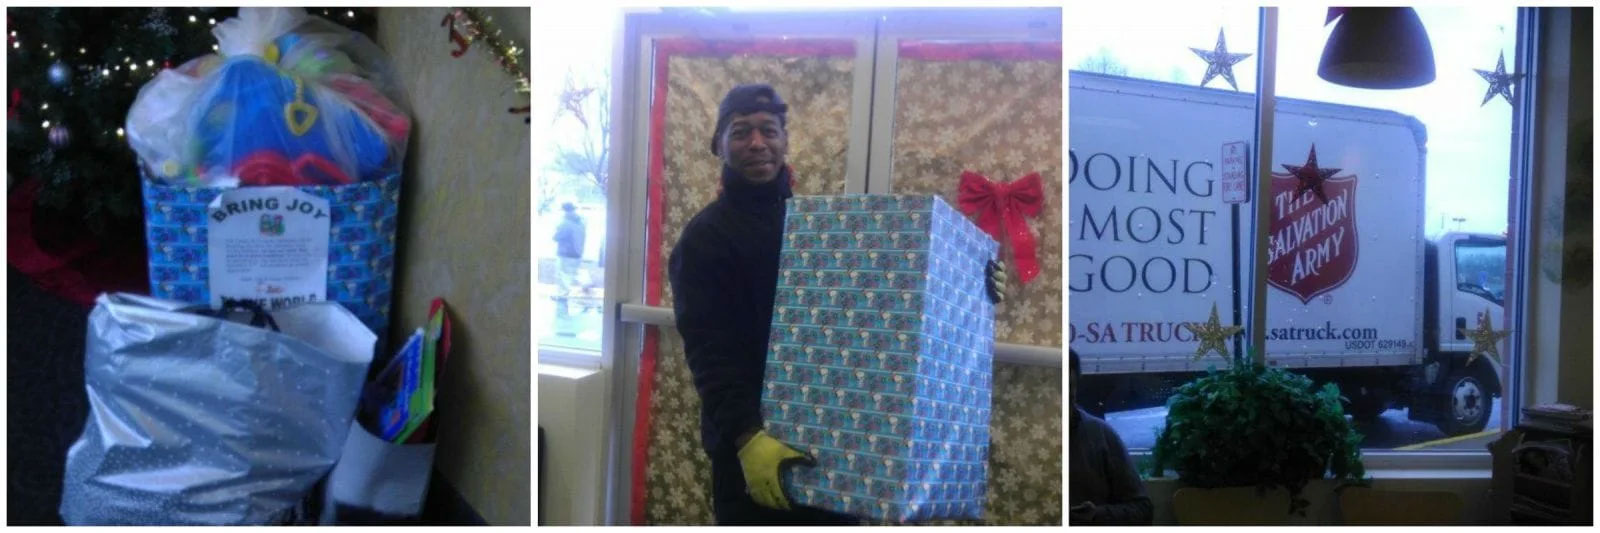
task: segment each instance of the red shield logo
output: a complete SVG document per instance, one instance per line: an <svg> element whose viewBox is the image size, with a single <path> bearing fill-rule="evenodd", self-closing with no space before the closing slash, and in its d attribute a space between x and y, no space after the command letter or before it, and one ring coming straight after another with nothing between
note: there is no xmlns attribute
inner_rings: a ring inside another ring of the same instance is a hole
<svg viewBox="0 0 1600 533"><path fill-rule="evenodd" d="M1271 215L1268 240L1268 283L1297 297L1305 303L1344 284L1352 275L1358 260L1358 240L1356 220L1357 176L1336 176L1342 169L1318 167L1314 145L1305 165L1282 165L1289 173L1273 173L1269 200Z"/></svg>

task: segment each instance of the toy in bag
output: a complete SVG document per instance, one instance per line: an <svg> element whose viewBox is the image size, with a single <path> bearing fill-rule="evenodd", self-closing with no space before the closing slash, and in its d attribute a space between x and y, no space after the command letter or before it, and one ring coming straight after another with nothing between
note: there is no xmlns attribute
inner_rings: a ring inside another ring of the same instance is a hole
<svg viewBox="0 0 1600 533"><path fill-rule="evenodd" d="M411 124L408 115L396 102L396 86L378 47L363 36L295 8L244 8L214 29L219 53L196 58L176 69L163 71L142 88L127 117L126 134L149 178L168 185L215 187L281 185L339 185L375 180L399 173Z"/></svg>

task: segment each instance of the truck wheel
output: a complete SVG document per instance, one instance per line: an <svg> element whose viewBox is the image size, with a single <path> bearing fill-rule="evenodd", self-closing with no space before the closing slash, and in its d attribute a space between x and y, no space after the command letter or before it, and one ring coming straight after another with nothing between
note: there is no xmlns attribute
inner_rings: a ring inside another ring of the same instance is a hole
<svg viewBox="0 0 1600 533"><path fill-rule="evenodd" d="M1493 407L1493 399L1486 384L1477 373L1468 371L1457 371L1448 378L1446 390L1448 410L1444 414L1438 428L1448 436L1457 436L1479 432L1485 428Z"/></svg>

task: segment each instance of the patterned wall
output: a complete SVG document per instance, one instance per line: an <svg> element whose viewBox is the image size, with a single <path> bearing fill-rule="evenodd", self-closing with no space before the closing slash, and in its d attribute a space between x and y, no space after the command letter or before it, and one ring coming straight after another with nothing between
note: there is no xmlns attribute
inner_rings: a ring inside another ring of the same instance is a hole
<svg viewBox="0 0 1600 533"><path fill-rule="evenodd" d="M1061 63L1058 56L1054 61L1001 61L978 59L960 61L900 59L898 63L893 141L893 190L899 193L936 193L955 206L960 173L969 169L996 181L1012 181L1032 172L1041 173L1045 206L1038 217L1027 220L1035 236L1040 275L1026 286L1015 283L1009 299L998 308L997 337L1001 342L1061 347L1062 235L1062 209L1059 203L1062 180L1062 108Z"/></svg>
<svg viewBox="0 0 1600 533"><path fill-rule="evenodd" d="M1062 211L1059 201L1062 182L1062 70L1059 44L1038 47L958 45L923 47L927 52L911 55L904 50L898 63L892 155L893 167L892 190L904 193L936 193L955 206L960 174L968 169L998 181L1012 181L1034 171L1041 174L1045 204L1040 216L1027 220L1036 238L1040 275L1024 286L1007 258L1013 274L1008 300L997 306L996 336L1001 342L1061 347ZM999 524L1061 524L1061 369L997 363L992 429L991 492L985 520Z"/></svg>
<svg viewBox="0 0 1600 533"><path fill-rule="evenodd" d="M700 401L694 388L683 350L682 340L675 328L662 328L654 394L650 408L653 416L646 477L645 519L648 525L693 525L714 523L711 496L711 464L700 443Z"/></svg>
<svg viewBox="0 0 1600 533"><path fill-rule="evenodd" d="M913 98L914 107L950 109L952 113L908 113L904 121L898 108L895 157L896 189L903 192L940 192L954 206L954 183L963 166L1005 180L1036 170L1045 176L1046 198L1059 198L1061 101L1060 60L991 65L942 62L901 62L901 99ZM729 57L672 56L668 61L664 156L665 209L660 253L663 285L665 262L686 221L715 196L720 163L706 149L720 97L737 83L764 81L773 84L789 104L790 162L796 173L796 195L843 194L854 58L737 56ZM1061 524L1060 434L1061 369L999 364L996 368L989 501L986 524ZM673 328L661 328L653 386L644 514L648 524L713 524L710 494L710 464L699 444L699 399L692 385L680 338ZM1046 213L1033 223L1040 240L1041 275L1028 286L1026 296L1017 288L1004 306L997 332L1005 343L1060 345L1060 207L1046 204ZM966 135L999 136L997 140L962 149ZM661 306L671 306L670 288L664 286ZM994 83L1017 85L1000 91ZM1026 115L1020 122L1005 114Z"/></svg>

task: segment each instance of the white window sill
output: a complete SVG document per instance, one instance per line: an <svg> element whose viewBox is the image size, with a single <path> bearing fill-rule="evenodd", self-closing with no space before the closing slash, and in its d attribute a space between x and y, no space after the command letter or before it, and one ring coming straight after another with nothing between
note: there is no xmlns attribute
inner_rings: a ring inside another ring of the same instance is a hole
<svg viewBox="0 0 1600 533"><path fill-rule="evenodd" d="M1487 451L1439 452L1411 452L1380 450L1363 452L1363 462L1368 476L1376 480L1434 480L1491 479L1492 457ZM1147 478L1145 483L1177 483L1170 470L1168 476ZM1138 465L1148 462L1148 450L1130 453Z"/></svg>
<svg viewBox="0 0 1600 533"><path fill-rule="evenodd" d="M540 366L540 372L545 374L544 367L551 366L592 371L600 371L602 361L599 353L593 352L573 350L558 347L539 345L537 353L537 361Z"/></svg>
<svg viewBox="0 0 1600 533"><path fill-rule="evenodd" d="M549 376L563 378L571 380L579 380L599 372L598 368L582 368L560 365L548 364L542 361L538 366L538 373L542 376Z"/></svg>
<svg viewBox="0 0 1600 533"><path fill-rule="evenodd" d="M1386 469L1368 470L1367 474L1373 479L1372 488L1380 490L1415 491L1443 491L1457 494L1465 504L1461 524L1491 524L1494 506L1489 489L1494 481L1488 469L1464 469L1436 468L1431 469ZM1287 525L1336 525L1344 523L1338 507L1338 489L1343 483L1328 479L1309 482L1300 495L1310 503L1305 514L1289 516ZM1184 486L1174 477L1145 479L1145 487L1154 507L1154 525L1177 525L1173 501L1177 491Z"/></svg>
<svg viewBox="0 0 1600 533"><path fill-rule="evenodd" d="M1376 480L1431 480L1492 479L1492 472L1486 469L1384 469L1366 471L1366 475ZM1148 485L1159 485L1176 484L1180 481L1174 477L1160 477L1156 478L1147 478L1143 481Z"/></svg>
<svg viewBox="0 0 1600 533"><path fill-rule="evenodd" d="M1458 479L1492 479L1492 472L1488 469L1384 469L1367 471L1367 475L1375 479L1437 480Z"/></svg>

